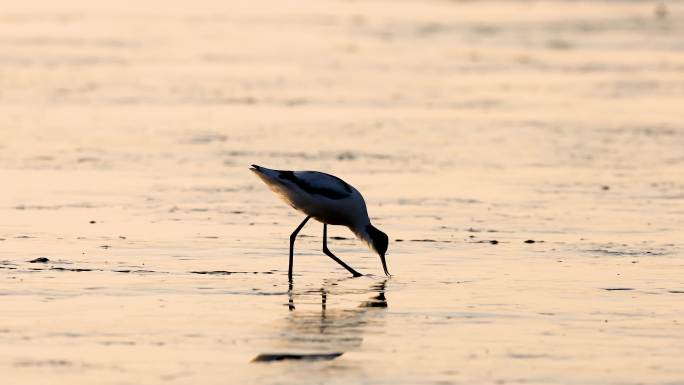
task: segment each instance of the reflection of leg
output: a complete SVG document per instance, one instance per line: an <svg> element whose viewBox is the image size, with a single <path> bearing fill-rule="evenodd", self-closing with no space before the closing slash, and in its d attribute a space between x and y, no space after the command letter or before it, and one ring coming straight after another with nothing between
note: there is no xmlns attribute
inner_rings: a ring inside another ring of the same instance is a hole
<svg viewBox="0 0 684 385"><path fill-rule="evenodd" d="M294 299L293 286L292 282L289 283L288 292L288 307L289 311L291 311L295 309L294 303Z"/></svg>
<svg viewBox="0 0 684 385"><path fill-rule="evenodd" d="M328 323L326 321L326 312L327 294L326 290L323 288L320 289L321 293L321 318L320 322L319 331L323 335L326 331Z"/></svg>
<svg viewBox="0 0 684 385"><path fill-rule="evenodd" d="M322 310L325 311L326 307L327 298L327 294L325 290L326 289L321 288L321 302Z"/></svg>
<svg viewBox="0 0 684 385"><path fill-rule="evenodd" d="M359 273L338 258L328 249L327 244L327 224L324 224L323 239L323 252L351 273L355 277L359 277L363 275Z"/></svg>
<svg viewBox="0 0 684 385"><path fill-rule="evenodd" d="M288 278L290 282L292 282L293 268L293 261L294 243L297 235L310 218L308 215L294 231L291 235L290 238L289 262L288 273Z"/></svg>

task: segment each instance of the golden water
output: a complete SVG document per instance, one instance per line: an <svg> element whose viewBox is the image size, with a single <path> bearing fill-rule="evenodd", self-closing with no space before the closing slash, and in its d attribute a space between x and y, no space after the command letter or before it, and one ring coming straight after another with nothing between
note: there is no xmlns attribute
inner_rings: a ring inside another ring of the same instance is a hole
<svg viewBox="0 0 684 385"><path fill-rule="evenodd" d="M492 383L583 384L678 384L684 382L684 241L684 6L679 2L617 1L549 2L368 1L142 2L30 1L7 3L0 8L0 292L0 370L3 384L359 384L488 384ZM247 168L252 163L283 169L313 169L337 174L364 193L374 224L391 236L388 262L393 278L385 280L379 261L343 228L330 228L330 250L367 276L354 279L321 252L322 225L310 221L296 244L294 287L287 286L287 238L303 217L281 203ZM252 362L257 356L280 354L342 354L331 359ZM45 256L49 263L27 262Z"/></svg>

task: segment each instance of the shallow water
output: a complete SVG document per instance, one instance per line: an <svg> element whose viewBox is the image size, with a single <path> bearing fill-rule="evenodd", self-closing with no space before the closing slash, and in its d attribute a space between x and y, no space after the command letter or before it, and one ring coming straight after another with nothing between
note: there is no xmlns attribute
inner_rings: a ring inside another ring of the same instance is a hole
<svg viewBox="0 0 684 385"><path fill-rule="evenodd" d="M0 202L0 365L4 384L297 383L473 384L477 383L684 384L684 281L682 274L684 211L684 130L681 110L684 100L684 5L665 1L666 9L642 1L456 2L289 2L259 1L244 5L208 1L189 4L162 2L101 4L69 0L53 4L27 0L3 5L0 18L0 180L4 180ZM321 253L322 225L310 221L297 241L294 286L287 283L287 238L303 217L280 202L247 168L252 163L283 169L315 169L337 174L364 193L374 224L391 236L388 264L393 277L386 280L379 262L344 228L330 227L330 250L367 276L354 279ZM44 256L48 262L27 262Z"/></svg>

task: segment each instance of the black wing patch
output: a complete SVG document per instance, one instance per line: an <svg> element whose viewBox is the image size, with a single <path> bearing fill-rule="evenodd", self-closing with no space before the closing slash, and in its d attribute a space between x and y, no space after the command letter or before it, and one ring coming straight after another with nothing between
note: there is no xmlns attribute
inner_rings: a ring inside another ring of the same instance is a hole
<svg viewBox="0 0 684 385"><path fill-rule="evenodd" d="M329 174L321 173L339 182L342 187L344 188L345 192L340 191L332 188L315 186L308 182L295 176L293 171L279 171L278 178L290 181L306 192L310 194L320 195L330 199L339 200L348 197L352 192L351 187L345 182L339 178Z"/></svg>

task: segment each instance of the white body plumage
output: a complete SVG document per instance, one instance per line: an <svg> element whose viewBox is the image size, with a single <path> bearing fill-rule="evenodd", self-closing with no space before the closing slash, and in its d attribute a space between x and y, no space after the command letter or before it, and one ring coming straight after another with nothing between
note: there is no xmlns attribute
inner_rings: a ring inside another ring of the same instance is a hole
<svg viewBox="0 0 684 385"><path fill-rule="evenodd" d="M315 171L296 171L276 170L254 165L250 169L284 201L297 210L325 224L347 226L360 239L380 255L385 273L389 276L385 261L388 239L386 235L371 225L364 199L358 190L341 179L332 175ZM298 228L293 235L297 236Z"/></svg>
<svg viewBox="0 0 684 385"><path fill-rule="evenodd" d="M370 223L364 199L357 189L338 178L328 174L314 171L306 171L286 172L259 167L256 173L282 200L297 210L323 223L348 226L354 230Z"/></svg>

